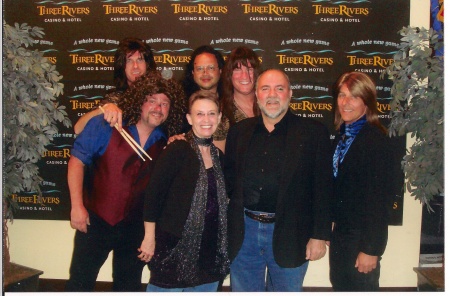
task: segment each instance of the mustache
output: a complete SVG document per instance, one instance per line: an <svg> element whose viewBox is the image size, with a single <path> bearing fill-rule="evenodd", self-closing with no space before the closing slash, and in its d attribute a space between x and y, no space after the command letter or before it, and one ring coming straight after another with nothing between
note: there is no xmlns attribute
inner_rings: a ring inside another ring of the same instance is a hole
<svg viewBox="0 0 450 296"><path fill-rule="evenodd" d="M271 103L280 103L280 101L279 97L268 97L266 100L266 104Z"/></svg>
<svg viewBox="0 0 450 296"><path fill-rule="evenodd" d="M147 113L151 115L156 115L163 116L163 113L161 112L156 111L152 111Z"/></svg>

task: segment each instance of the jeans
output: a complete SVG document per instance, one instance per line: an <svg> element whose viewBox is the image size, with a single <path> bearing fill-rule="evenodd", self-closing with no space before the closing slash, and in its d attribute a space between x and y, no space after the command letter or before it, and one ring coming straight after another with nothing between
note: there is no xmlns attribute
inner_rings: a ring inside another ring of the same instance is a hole
<svg viewBox="0 0 450 296"><path fill-rule="evenodd" d="M146 292L217 292L219 281L200 285L192 287L182 288L163 288L150 284L147 285Z"/></svg>
<svg viewBox="0 0 450 296"><path fill-rule="evenodd" d="M243 244L238 254L231 264L231 270L230 274L231 288L232 292L262 292L266 291L277 292L299 292L303 290L303 282L308 266L308 261L299 267L293 268L284 268L279 266L275 261L272 246L272 241L275 223L261 223L250 218L244 215L245 229L245 234ZM261 212L250 211L256 214Z"/></svg>

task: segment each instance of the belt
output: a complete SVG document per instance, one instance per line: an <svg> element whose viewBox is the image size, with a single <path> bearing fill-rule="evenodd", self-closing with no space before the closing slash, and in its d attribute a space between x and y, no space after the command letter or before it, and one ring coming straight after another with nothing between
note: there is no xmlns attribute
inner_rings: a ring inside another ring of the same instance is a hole
<svg viewBox="0 0 450 296"><path fill-rule="evenodd" d="M245 210L245 215L252 219L262 223L274 223L276 219L275 216L269 216L266 214L255 214L247 210Z"/></svg>

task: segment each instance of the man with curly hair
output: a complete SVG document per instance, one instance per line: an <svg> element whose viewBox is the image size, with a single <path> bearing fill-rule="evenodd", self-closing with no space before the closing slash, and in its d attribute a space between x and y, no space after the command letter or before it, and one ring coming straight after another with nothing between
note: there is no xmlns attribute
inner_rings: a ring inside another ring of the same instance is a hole
<svg viewBox="0 0 450 296"><path fill-rule="evenodd" d="M97 115L90 120L83 131L75 140L68 166L68 182L71 200L71 227L76 229L73 255L70 270L70 277L66 286L66 291L93 291L99 271L111 251L113 251L113 291L141 291L141 280L144 263L139 259L140 253L139 248L144 236L143 219L143 194L151 175L156 159L166 144L168 134L180 133L181 124L181 114L185 114L184 95L182 87L173 79L166 80L156 71L136 80L133 84L122 96L117 106L123 110L125 122L123 129L130 134L151 157L153 161L143 161L130 146L116 129L112 128L102 115Z"/></svg>

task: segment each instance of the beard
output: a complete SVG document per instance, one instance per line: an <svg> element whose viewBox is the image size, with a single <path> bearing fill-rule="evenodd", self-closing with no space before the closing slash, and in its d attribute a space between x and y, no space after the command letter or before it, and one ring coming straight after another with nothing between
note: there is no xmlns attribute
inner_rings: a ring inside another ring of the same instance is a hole
<svg viewBox="0 0 450 296"><path fill-rule="evenodd" d="M142 119L149 125L156 127L162 124L167 118L164 118L164 114L160 112L154 111L152 111L148 112L146 117ZM155 116L156 114L156 118Z"/></svg>
<svg viewBox="0 0 450 296"><path fill-rule="evenodd" d="M288 105L284 106L281 103L278 97L268 97L264 105L257 101L257 103L262 113L268 117L269 118L273 119L277 119L278 117L286 112L288 108ZM278 103L280 107L278 110L273 110L269 111L265 106L269 103Z"/></svg>

